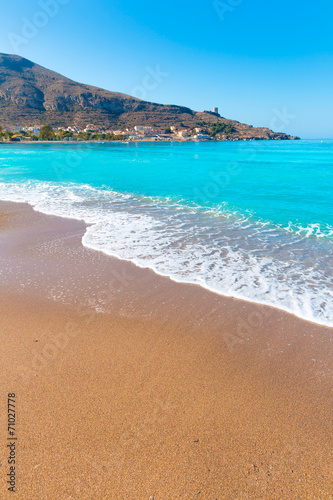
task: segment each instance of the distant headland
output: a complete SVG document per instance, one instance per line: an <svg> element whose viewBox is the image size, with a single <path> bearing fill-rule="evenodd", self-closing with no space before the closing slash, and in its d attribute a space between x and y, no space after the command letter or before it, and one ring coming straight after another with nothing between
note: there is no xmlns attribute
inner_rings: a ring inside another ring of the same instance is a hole
<svg viewBox="0 0 333 500"><path fill-rule="evenodd" d="M29 140L150 140L154 141L173 140L185 141L194 140L283 140L300 139L284 133L275 132L265 127L256 128L221 116L216 108L211 111L198 112L182 106L159 104L142 100L128 95L109 91L88 85L80 84L17 55L0 54L0 140L10 141Z"/></svg>

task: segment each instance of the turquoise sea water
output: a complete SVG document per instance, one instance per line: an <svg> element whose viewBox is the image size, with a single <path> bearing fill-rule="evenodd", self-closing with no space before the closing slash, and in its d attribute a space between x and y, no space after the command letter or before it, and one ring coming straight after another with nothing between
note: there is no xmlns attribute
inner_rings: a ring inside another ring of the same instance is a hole
<svg viewBox="0 0 333 500"><path fill-rule="evenodd" d="M82 240L85 245L135 262L179 281L197 283L217 292L275 306L316 322L333 326L333 141L301 141L210 142L206 143L55 144L0 145L0 199L29 202L41 212L83 219L91 224Z"/></svg>

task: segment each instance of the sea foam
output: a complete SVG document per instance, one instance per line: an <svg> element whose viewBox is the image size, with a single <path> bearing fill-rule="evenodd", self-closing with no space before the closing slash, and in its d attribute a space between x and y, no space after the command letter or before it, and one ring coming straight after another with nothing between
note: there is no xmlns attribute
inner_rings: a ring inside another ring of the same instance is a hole
<svg viewBox="0 0 333 500"><path fill-rule="evenodd" d="M29 203L42 213L83 220L90 225L83 238L83 244L88 247L133 262L139 266L151 269L178 282L197 284L217 293L268 305L287 311L304 319L328 326L333 326L333 282L332 278L333 244L325 238L321 238L320 229L316 225L308 228L288 226L284 228L254 220L249 216L237 214L222 207L212 210L187 205L165 198L140 197L116 192L108 189L98 189L86 184L62 183L29 181L18 183L0 183L0 199Z"/></svg>

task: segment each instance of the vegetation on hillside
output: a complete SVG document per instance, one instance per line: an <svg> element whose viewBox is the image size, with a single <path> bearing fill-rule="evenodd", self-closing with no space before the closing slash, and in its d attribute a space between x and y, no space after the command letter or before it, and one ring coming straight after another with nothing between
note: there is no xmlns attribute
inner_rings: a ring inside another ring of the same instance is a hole
<svg viewBox="0 0 333 500"><path fill-rule="evenodd" d="M52 140L55 136L55 134L51 126L47 125L46 125L42 127L39 133L39 139L44 140Z"/></svg>
<svg viewBox="0 0 333 500"><path fill-rule="evenodd" d="M230 124L217 122L211 125L210 128L209 134L211 137L215 137L220 134L226 135L230 135L231 134L235 131L234 127Z"/></svg>

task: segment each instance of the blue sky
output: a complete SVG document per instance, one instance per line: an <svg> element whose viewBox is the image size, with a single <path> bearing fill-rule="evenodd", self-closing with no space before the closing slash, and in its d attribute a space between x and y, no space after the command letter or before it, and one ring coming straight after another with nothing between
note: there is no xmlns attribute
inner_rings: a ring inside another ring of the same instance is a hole
<svg viewBox="0 0 333 500"><path fill-rule="evenodd" d="M211 109L217 105L223 116L258 126L266 126L306 138L333 138L333 38L332 33L333 3L329 0L313 2L307 1L223 0L167 2L122 0L16 0L2 4L0 23L0 52L16 53L78 81L144 98L150 101L186 105L196 110Z"/></svg>

